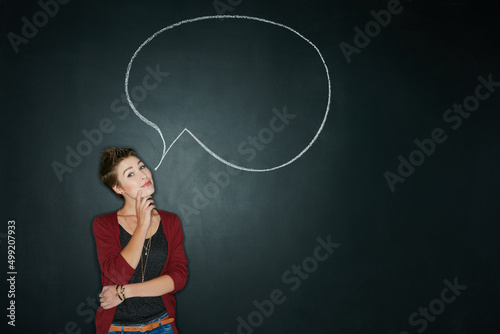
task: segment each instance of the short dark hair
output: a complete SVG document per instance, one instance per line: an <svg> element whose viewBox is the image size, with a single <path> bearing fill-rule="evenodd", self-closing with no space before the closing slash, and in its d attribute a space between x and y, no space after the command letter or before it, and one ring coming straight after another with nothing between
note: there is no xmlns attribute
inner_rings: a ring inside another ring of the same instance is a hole
<svg viewBox="0 0 500 334"><path fill-rule="evenodd" d="M120 184L117 177L116 168L120 162L129 157L137 157L136 153L133 149L129 148L109 148L102 151L100 170L99 174L101 182L106 186L114 193L121 198L124 196L116 193L113 189L113 187Z"/></svg>

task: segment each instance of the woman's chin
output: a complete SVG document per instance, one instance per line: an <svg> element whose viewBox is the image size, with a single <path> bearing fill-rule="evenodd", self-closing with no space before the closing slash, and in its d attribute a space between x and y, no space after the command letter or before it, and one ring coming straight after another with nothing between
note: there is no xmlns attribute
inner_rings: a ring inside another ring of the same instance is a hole
<svg viewBox="0 0 500 334"><path fill-rule="evenodd" d="M150 196L154 194L155 190L153 186L150 186L145 189L141 189L141 197L146 197ZM137 194L136 197L137 199Z"/></svg>

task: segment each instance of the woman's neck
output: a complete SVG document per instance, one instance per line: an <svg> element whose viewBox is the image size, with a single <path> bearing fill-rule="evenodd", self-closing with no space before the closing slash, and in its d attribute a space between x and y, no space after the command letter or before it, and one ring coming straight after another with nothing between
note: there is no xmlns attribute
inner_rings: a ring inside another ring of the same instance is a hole
<svg viewBox="0 0 500 334"><path fill-rule="evenodd" d="M128 215L135 216L136 214L136 207L135 209L136 204L135 199L133 200L126 200L124 205L118 212L119 215Z"/></svg>

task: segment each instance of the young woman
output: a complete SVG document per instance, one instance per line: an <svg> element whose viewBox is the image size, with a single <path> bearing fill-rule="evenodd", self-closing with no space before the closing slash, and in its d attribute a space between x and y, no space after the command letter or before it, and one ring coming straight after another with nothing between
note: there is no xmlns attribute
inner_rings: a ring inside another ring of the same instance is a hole
<svg viewBox="0 0 500 334"><path fill-rule="evenodd" d="M184 287L187 277L187 263L183 246L183 234L180 221L175 214L156 209L152 198L155 188L151 172L132 149L111 148L103 151L100 170L101 181L125 201L120 210L97 217L93 223L93 229L101 272L103 288L100 294L100 305L95 318L97 334L113 333L177 333L175 322L175 300L173 294Z"/></svg>

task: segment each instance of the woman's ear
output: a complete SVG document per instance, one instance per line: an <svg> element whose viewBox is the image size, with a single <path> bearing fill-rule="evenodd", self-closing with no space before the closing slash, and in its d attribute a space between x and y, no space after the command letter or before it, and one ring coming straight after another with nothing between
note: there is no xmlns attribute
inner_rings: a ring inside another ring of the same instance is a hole
<svg viewBox="0 0 500 334"><path fill-rule="evenodd" d="M123 189L119 186L117 185L115 185L112 187L116 194L121 194L119 195L123 194Z"/></svg>

